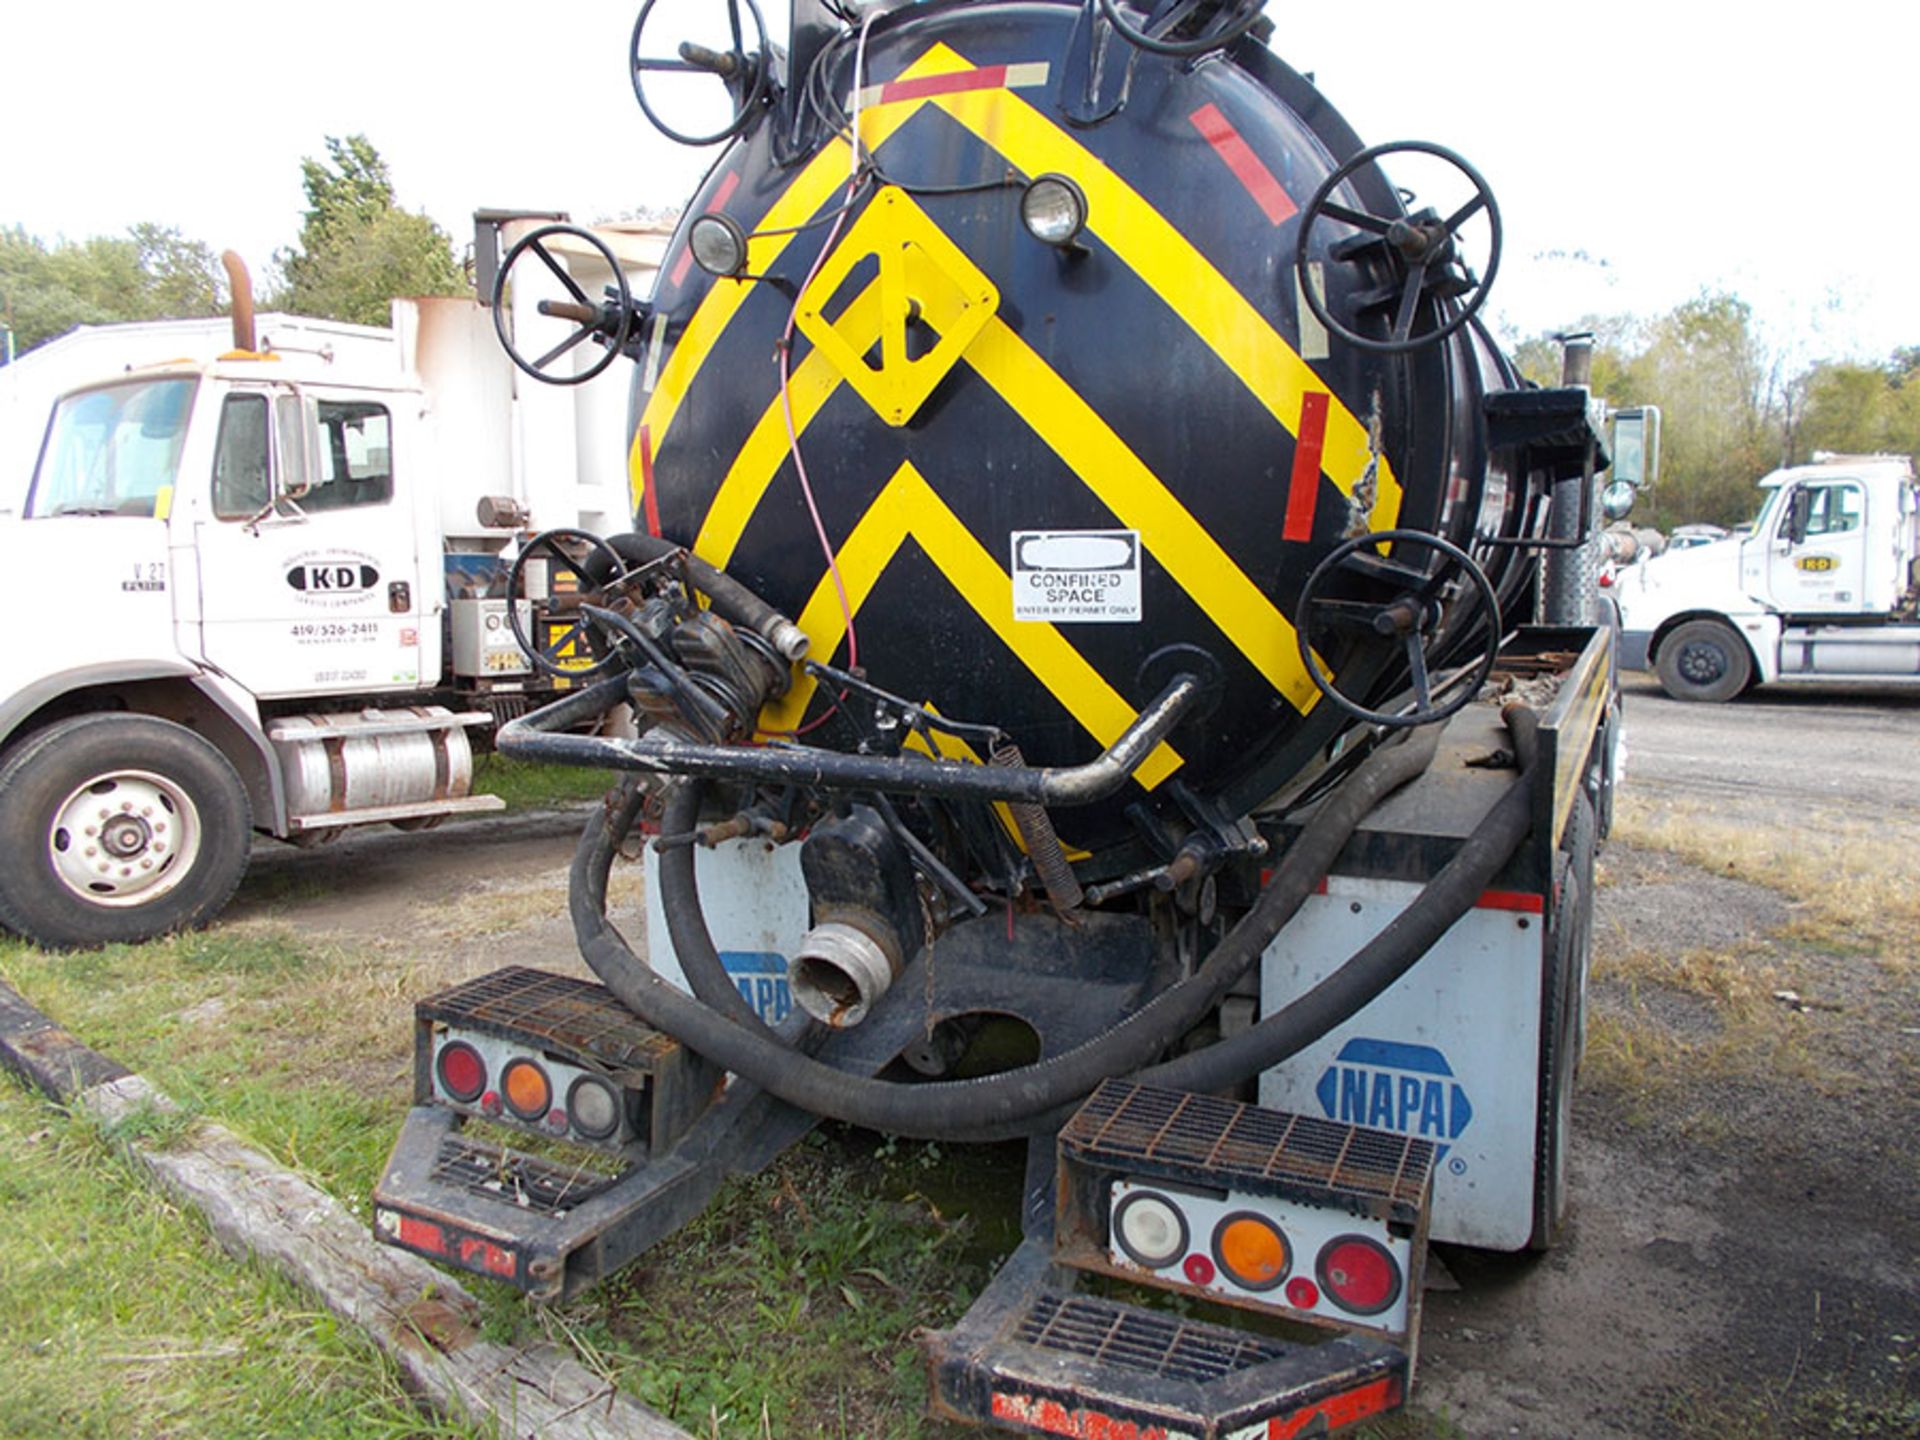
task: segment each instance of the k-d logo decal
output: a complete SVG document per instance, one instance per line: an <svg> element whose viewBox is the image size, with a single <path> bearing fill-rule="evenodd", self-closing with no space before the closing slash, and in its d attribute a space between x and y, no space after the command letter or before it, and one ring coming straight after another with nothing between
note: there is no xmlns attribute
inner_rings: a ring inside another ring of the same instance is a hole
<svg viewBox="0 0 1920 1440"><path fill-rule="evenodd" d="M286 584L308 602L320 605L348 605L365 596L379 584L381 575L373 556L358 552L335 551L331 552L309 552L293 557L285 571Z"/></svg>

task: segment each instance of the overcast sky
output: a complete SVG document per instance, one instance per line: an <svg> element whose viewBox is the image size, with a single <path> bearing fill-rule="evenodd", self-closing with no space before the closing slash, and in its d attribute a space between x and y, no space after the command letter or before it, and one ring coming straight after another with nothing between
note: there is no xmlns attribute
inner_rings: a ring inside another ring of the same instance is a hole
<svg viewBox="0 0 1920 1440"><path fill-rule="evenodd" d="M1827 356L1877 357L1920 340L1920 213L1913 72L1920 22L1906 7L1841 0L1794 12L1613 0L1585 19L1571 7L1507 0L1445 6L1419 0L1309 6L1275 0L1276 51L1316 79L1365 140L1428 138L1460 150L1490 181L1507 225L1507 253L1491 309L1520 334L1569 325L1586 312L1656 314L1704 289L1729 288L1751 302L1771 343L1799 362ZM323 154L324 136L364 132L390 163L402 205L427 211L464 244L477 206L564 209L583 220L682 202L712 155L664 142L636 110L626 76L626 45L637 4L584 0L425 6L416 0L331 0L323 6L242 4L239 0L87 0L10 6L1 76L8 105L0 140L0 219L46 238L116 233L149 219L244 255L257 270L297 236L302 206L298 159ZM663 4L716 9L721 0L662 0Z"/></svg>

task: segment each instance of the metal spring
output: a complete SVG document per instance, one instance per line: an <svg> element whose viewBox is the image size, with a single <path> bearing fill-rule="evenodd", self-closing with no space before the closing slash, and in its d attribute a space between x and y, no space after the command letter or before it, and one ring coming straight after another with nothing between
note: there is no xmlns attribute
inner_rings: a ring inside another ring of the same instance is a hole
<svg viewBox="0 0 1920 1440"><path fill-rule="evenodd" d="M1083 903L1084 895L1046 810L1040 805L1009 802L1007 807L1052 905L1062 914L1077 910ZM1025 768L1026 762L1018 746L1010 741L1002 741L991 748L989 758L993 766L1004 768Z"/></svg>

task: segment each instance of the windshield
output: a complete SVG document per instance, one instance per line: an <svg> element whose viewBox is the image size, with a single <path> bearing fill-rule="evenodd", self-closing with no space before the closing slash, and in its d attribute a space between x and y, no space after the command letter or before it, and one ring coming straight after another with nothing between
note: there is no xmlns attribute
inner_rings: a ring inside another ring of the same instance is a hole
<svg viewBox="0 0 1920 1440"><path fill-rule="evenodd" d="M194 379L169 379L124 383L68 396L56 405L26 513L35 519L68 514L155 515L158 496L175 484L195 383Z"/></svg>

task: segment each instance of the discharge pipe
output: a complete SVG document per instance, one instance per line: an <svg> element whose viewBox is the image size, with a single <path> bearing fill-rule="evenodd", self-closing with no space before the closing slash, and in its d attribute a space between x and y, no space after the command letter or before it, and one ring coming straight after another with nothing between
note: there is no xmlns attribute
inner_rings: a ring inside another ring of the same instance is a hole
<svg viewBox="0 0 1920 1440"><path fill-rule="evenodd" d="M1024 802L1047 807L1092 804L1115 793L1202 699L1204 683L1190 674L1177 675L1096 760L1074 767L997 767L961 761L858 755L800 745L739 746L706 744L681 738L657 726L634 739L552 733L596 714L593 703L607 710L627 697L604 687L624 682L605 681L510 722L496 734L496 747L509 757L653 774L673 778L712 778L752 783L919 795L956 800Z"/></svg>

